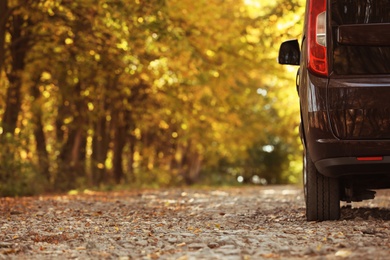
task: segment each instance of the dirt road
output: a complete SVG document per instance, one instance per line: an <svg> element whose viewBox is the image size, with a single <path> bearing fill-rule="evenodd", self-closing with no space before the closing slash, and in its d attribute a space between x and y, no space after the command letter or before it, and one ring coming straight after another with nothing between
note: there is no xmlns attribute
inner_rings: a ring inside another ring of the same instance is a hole
<svg viewBox="0 0 390 260"><path fill-rule="evenodd" d="M52 196L12 199L0 198L0 259L189 259L328 259L387 259L390 254L390 192L380 192L375 200L359 204L353 204L353 208L342 208L342 220L334 222L306 222L304 218L304 203L301 188L293 186L265 186L257 187L202 190L188 189L154 190L113 193L101 193L87 192L80 195Z"/></svg>

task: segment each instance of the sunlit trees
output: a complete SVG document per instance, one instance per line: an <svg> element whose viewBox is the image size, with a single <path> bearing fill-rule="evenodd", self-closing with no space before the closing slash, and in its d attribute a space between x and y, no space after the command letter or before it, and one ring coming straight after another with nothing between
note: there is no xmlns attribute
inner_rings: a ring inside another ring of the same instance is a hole
<svg viewBox="0 0 390 260"><path fill-rule="evenodd" d="M181 0L127 1L7 0L0 3L0 94L1 139L3 146L0 153L3 160L13 161L18 167L2 167L0 175L5 181L11 179L9 171L20 171L28 162L30 178L42 181L50 189L69 189L83 186L128 183L138 185L194 183L216 171L223 172L226 167L246 169L253 159L258 166L267 158L255 157L252 151L267 145L276 145L279 155L272 159L276 165L286 165L274 171L278 181L285 181L289 163L296 160L298 143L296 130L298 117L292 74L288 76L276 63L278 45L286 31L296 38L300 32L295 27L302 9L301 3L290 0L281 0L276 4L263 1L197 1ZM11 146L14 154L11 160L4 143Z"/></svg>

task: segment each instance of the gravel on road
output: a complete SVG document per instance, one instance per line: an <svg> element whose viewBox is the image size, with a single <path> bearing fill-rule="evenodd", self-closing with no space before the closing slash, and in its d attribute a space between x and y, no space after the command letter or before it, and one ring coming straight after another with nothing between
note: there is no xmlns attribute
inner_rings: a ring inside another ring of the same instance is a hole
<svg viewBox="0 0 390 260"><path fill-rule="evenodd" d="M186 188L176 189L141 190L122 192L98 192L86 191L81 194L15 198L0 198L0 259L176 259L180 260L193 259L336 259L388 259L390 255L390 192L381 190L374 200L342 207L340 221L306 222L303 193L300 186L250 186L252 187L203 189Z"/></svg>

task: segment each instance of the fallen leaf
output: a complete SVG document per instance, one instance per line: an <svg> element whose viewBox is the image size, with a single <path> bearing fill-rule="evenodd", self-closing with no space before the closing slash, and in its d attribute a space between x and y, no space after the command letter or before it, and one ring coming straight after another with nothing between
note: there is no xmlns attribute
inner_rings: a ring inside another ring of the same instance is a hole
<svg viewBox="0 0 390 260"><path fill-rule="evenodd" d="M347 249L342 249L338 251L335 254L336 257L340 257L345 258L349 257L352 253L353 252Z"/></svg>

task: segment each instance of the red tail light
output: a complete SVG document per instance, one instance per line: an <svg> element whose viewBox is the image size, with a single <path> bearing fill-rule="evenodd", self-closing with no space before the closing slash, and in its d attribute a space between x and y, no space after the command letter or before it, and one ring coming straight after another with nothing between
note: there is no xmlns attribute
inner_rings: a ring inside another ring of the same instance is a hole
<svg viewBox="0 0 390 260"><path fill-rule="evenodd" d="M327 21L326 16L326 0L311 0L309 6L308 34L308 69L312 72L326 77L328 74L327 51L326 50L326 30L327 26L326 21Z"/></svg>
<svg viewBox="0 0 390 260"><path fill-rule="evenodd" d="M382 156L379 156L375 157L357 157L357 160L360 161L382 161L383 159L383 157Z"/></svg>

